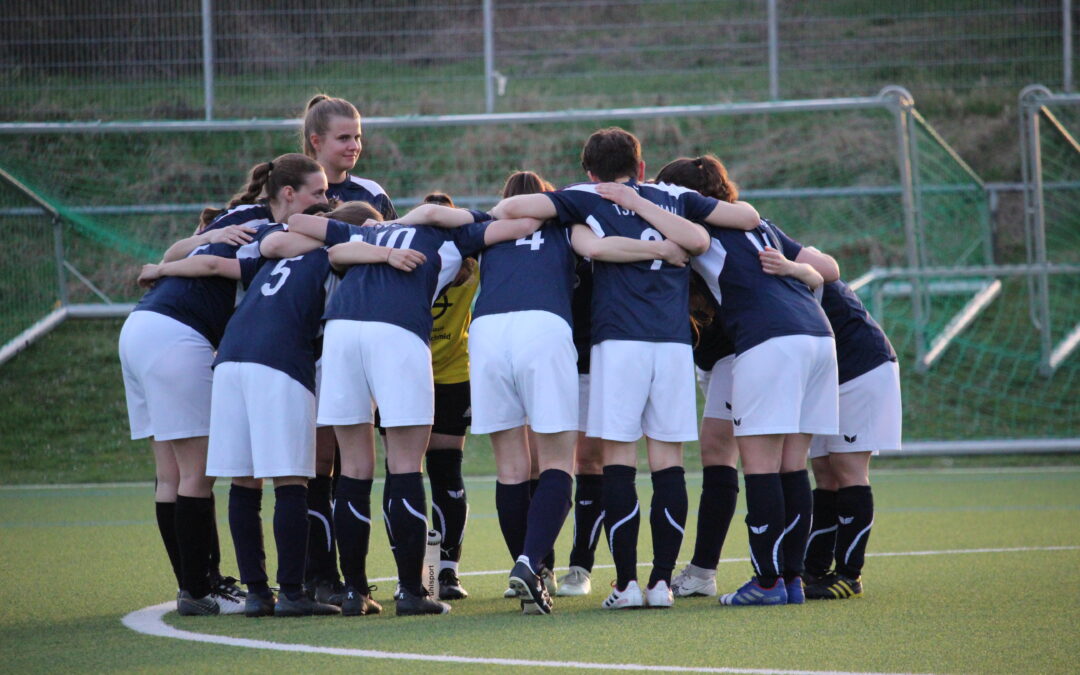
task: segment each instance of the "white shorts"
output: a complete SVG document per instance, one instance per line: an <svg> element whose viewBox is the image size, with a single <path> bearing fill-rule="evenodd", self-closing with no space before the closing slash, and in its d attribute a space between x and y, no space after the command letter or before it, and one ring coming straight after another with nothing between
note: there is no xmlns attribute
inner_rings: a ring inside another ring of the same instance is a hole
<svg viewBox="0 0 1080 675"><path fill-rule="evenodd" d="M839 434L815 436L811 444L810 457L814 458L836 453L871 451L875 455L880 450L899 450L901 446L902 412L899 368L897 363L891 361L882 364L863 374L839 385Z"/></svg>
<svg viewBox="0 0 1080 675"><path fill-rule="evenodd" d="M570 327L562 317L546 311L520 311L481 316L473 320L470 327L469 348L472 418L471 425L473 433L491 433L529 424L536 433L549 433L576 430L579 422L577 358Z"/></svg>
<svg viewBox="0 0 1080 675"><path fill-rule="evenodd" d="M660 441L680 442L697 440L696 397L691 345L681 343L607 340L592 346L587 436L622 442L636 441L643 435Z"/></svg>
<svg viewBox="0 0 1080 675"><path fill-rule="evenodd" d="M206 472L208 476L268 478L290 476L315 477L315 396L304 386L283 372L261 364L242 362L224 362L215 367L213 382L213 398Z"/></svg>
<svg viewBox="0 0 1080 675"><path fill-rule="evenodd" d="M732 366L736 355L732 354L718 360L711 371L696 369L699 384L705 397L702 417L726 420L732 420L732 393L733 389Z"/></svg>
<svg viewBox="0 0 1080 675"><path fill-rule="evenodd" d="M432 425L434 412L434 390L430 350L427 345L411 331L389 323L333 319L327 322L324 331L323 356L323 372L318 404L318 423L326 425L352 425L373 422L373 401L379 406L381 426L388 427Z"/></svg>
<svg viewBox="0 0 1080 675"><path fill-rule="evenodd" d="M119 340L119 352L122 368L131 435L132 440L150 437L162 441L207 436L209 432L214 351L207 339L188 325L157 312L141 310L132 312L123 325Z"/></svg>
<svg viewBox="0 0 1080 675"><path fill-rule="evenodd" d="M834 339L830 337L793 335L772 338L736 356L733 363L733 420L735 436L797 433L818 434L836 434L838 427L838 374Z"/></svg>
<svg viewBox="0 0 1080 675"><path fill-rule="evenodd" d="M590 392L590 374L578 374L578 425L577 430L583 433L587 431L588 411L589 408L588 403Z"/></svg>

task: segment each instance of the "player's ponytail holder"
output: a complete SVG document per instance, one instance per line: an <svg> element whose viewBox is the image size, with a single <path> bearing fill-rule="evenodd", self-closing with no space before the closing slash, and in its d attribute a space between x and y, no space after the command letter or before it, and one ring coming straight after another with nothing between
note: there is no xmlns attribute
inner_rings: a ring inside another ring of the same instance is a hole
<svg viewBox="0 0 1080 675"><path fill-rule="evenodd" d="M273 169L273 162L268 160L267 165L267 173L269 174Z"/></svg>

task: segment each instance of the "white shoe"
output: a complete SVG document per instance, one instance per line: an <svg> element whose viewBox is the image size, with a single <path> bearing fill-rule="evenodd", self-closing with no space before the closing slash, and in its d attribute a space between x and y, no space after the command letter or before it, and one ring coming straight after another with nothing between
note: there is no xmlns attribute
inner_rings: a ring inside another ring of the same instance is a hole
<svg viewBox="0 0 1080 675"><path fill-rule="evenodd" d="M542 579L549 594L553 596L558 595L558 590L559 584L555 576L554 572L546 567L540 569L539 575Z"/></svg>
<svg viewBox="0 0 1080 675"><path fill-rule="evenodd" d="M558 580L559 587L556 593L559 596L582 596L590 594L591 590L591 580L589 571L579 566L571 566L568 573Z"/></svg>
<svg viewBox="0 0 1080 675"><path fill-rule="evenodd" d="M218 613L222 615L233 614L240 614L244 613L246 599L232 594L223 592L219 590L211 593L209 597L213 599L217 602L219 609Z"/></svg>
<svg viewBox="0 0 1080 675"><path fill-rule="evenodd" d="M672 580L671 589L675 597L692 597L713 596L717 595L716 578L716 571L702 568L689 564Z"/></svg>
<svg viewBox="0 0 1080 675"><path fill-rule="evenodd" d="M673 606L674 602L674 596L672 591L664 580L659 580L655 585L646 589L644 598L646 607L657 608L669 608Z"/></svg>
<svg viewBox="0 0 1080 675"><path fill-rule="evenodd" d="M508 587L503 594L503 598L512 599L519 597L517 591L513 588Z"/></svg>
<svg viewBox="0 0 1080 675"><path fill-rule="evenodd" d="M602 608L607 609L627 609L640 608L644 606L644 599L641 590L636 581L631 580L623 591L619 591L614 581L612 585L612 590L610 594L602 603Z"/></svg>

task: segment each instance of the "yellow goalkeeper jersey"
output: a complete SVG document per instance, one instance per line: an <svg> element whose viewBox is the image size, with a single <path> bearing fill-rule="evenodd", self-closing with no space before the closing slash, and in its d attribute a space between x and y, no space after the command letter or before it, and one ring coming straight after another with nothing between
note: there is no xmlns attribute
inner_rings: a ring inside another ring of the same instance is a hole
<svg viewBox="0 0 1080 675"><path fill-rule="evenodd" d="M469 381L468 334L473 300L479 284L479 270L478 265L466 282L460 286L447 288L436 300L432 308L433 323L430 341L434 379L435 384L451 384Z"/></svg>

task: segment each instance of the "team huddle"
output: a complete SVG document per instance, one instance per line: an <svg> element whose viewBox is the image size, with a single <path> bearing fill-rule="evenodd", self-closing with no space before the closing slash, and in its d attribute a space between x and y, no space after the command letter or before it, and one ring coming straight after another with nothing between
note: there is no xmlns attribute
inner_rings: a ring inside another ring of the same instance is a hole
<svg viewBox="0 0 1080 675"><path fill-rule="evenodd" d="M737 463L742 462L753 577L719 599L723 605L778 605L862 595L861 570L873 517L869 456L900 447L900 382L895 352L828 255L794 240L743 201L717 158L676 159L646 183L639 139L619 128L600 129L586 140L580 157L588 181L556 189L532 171L513 172L490 212L455 208L450 196L435 192L402 217L378 183L350 175L360 154L360 114L349 102L320 95L307 103L302 149L253 166L246 187L223 209L205 209L197 233L170 246L161 264L144 266L138 281L150 288L124 324L119 344L132 438L150 438L156 459L156 520L178 584L177 609L183 615L243 613L249 616L364 615L382 612L366 572L378 430L386 453L382 517L397 569L396 614L444 614L467 594L458 577L469 506L461 471L466 430L490 436L497 468L496 508L511 563L506 593L527 614L551 614L554 595L589 595L595 546L605 536L617 573L603 608L673 607L676 597L717 595L716 570L739 490ZM638 584L636 547L642 512L635 487L638 442L644 435L653 490L649 514L654 556L648 581ZM675 574L689 507L681 444L700 439L703 474L693 558ZM231 479L228 519L242 583L222 575L212 487L217 476ZM263 479L274 483L273 530L278 559L276 596L266 573L261 514ZM425 469L430 483L432 525L441 540L437 590L433 596L421 578L429 529ZM553 547L573 505L574 533L568 573L556 580ZM696 384L706 395L699 435Z"/></svg>

